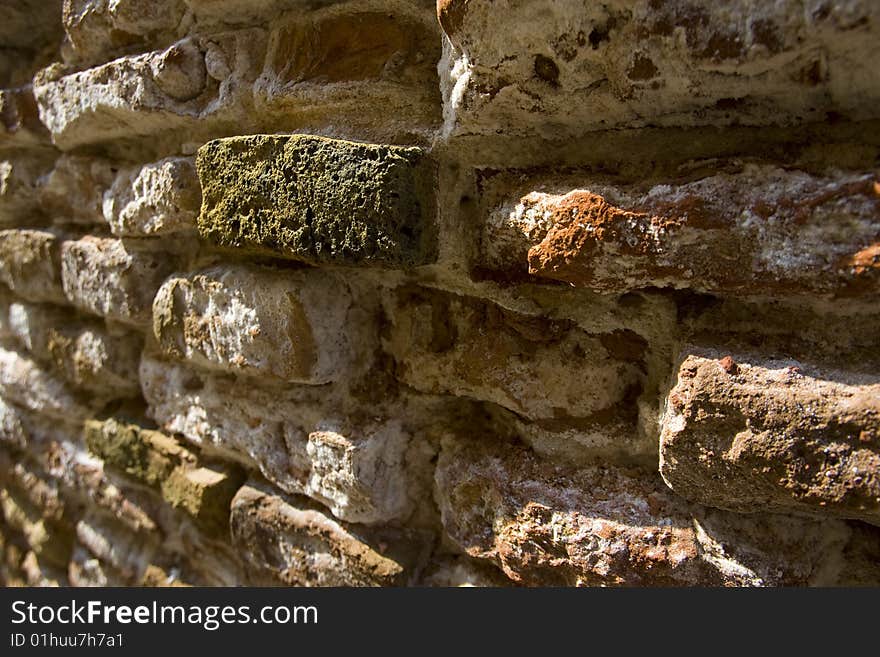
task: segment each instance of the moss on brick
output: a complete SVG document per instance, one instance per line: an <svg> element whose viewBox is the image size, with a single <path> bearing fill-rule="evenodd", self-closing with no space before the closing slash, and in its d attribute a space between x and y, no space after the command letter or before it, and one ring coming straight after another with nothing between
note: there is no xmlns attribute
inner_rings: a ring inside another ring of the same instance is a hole
<svg viewBox="0 0 880 657"><path fill-rule="evenodd" d="M105 465L122 471L127 475L161 492L164 501L191 516L202 529L214 535L228 530L230 502L245 478L240 469L231 465L212 467L199 466L197 457L182 446L173 438L157 431L142 428L135 424L127 424L111 418L107 420L88 420L85 425L85 440L89 450L104 461Z"/></svg>
<svg viewBox="0 0 880 657"><path fill-rule="evenodd" d="M229 523L230 503L243 481L243 474L234 468L220 470L204 467L187 469L182 467L174 470L162 485L162 497L171 505L186 512L194 518L201 528L210 533L218 534L226 531Z"/></svg>
<svg viewBox="0 0 880 657"><path fill-rule="evenodd" d="M136 425L125 424L113 419L104 421L92 420L85 422L85 438L88 449L110 466L121 470L130 476L151 486L158 486L169 477L176 466L183 462L193 458L173 439L159 432L140 428Z"/></svg>
<svg viewBox="0 0 880 657"><path fill-rule="evenodd" d="M406 267L428 264L436 259L436 232L433 201L434 169L423 150L416 148L366 144L306 135L260 135L214 140L200 148L196 162L204 196L198 225L201 235L216 245L284 256L313 263L360 264Z"/></svg>

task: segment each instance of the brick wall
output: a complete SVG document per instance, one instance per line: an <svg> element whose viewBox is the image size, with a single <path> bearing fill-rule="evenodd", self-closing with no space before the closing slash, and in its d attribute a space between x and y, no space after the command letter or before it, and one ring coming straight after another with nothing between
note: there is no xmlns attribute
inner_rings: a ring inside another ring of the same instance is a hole
<svg viewBox="0 0 880 657"><path fill-rule="evenodd" d="M731 1L421 0L43 0L0 3L0 583L12 585L878 585L880 577L880 5L870 0Z"/></svg>

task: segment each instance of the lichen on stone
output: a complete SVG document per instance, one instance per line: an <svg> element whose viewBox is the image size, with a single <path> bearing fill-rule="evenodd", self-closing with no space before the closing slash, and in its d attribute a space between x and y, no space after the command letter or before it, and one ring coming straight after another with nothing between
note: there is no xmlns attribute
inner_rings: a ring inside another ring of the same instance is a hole
<svg viewBox="0 0 880 657"><path fill-rule="evenodd" d="M203 193L203 204L198 224L201 235L217 245L269 253L313 263L362 264L409 267L430 263L436 257L433 218L433 169L420 148L364 144L306 135L258 135L210 141L198 151L197 166Z"/></svg>

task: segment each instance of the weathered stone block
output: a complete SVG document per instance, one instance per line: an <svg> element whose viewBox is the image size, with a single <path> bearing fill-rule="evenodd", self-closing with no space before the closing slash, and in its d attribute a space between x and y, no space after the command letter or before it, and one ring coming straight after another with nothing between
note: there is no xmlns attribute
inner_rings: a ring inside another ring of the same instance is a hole
<svg viewBox="0 0 880 657"><path fill-rule="evenodd" d="M65 299L61 283L59 260L59 239L54 233L40 230L21 230L11 229L0 231L0 280L20 297L32 301L58 302L63 303Z"/></svg>
<svg viewBox="0 0 880 657"><path fill-rule="evenodd" d="M295 129L303 133L325 132L327 124L333 126L332 134L385 143L429 143L441 121L441 98L437 82L436 64L441 55L441 34L432 12L422 3L388 0L378 3L325 3L330 6L307 12L298 9L272 23L268 38L265 64L254 85L255 110L261 115L274 118L267 125L279 124L274 130Z"/></svg>
<svg viewBox="0 0 880 657"><path fill-rule="evenodd" d="M173 471L170 476L162 485L163 498L176 508L180 508L195 519L197 523L208 531L217 534L228 528L231 501L242 481L240 474L231 469L218 469L201 466L196 468L179 468Z"/></svg>
<svg viewBox="0 0 880 657"><path fill-rule="evenodd" d="M484 0L438 0L438 18L450 41L442 63L446 129L453 135L532 135L559 139L593 130L624 127L702 125L762 125L824 120L828 113L854 119L876 118L880 79L870 63L880 52L877 36L880 26L876 4L870 0L836 4L790 1L757 5L748 0L709 4L689 1L619 0L586 6L581 0L512 0L501 3Z"/></svg>
<svg viewBox="0 0 880 657"><path fill-rule="evenodd" d="M578 329L573 323L523 315L480 300L417 288L400 289L390 308L392 325L386 347L398 362L398 376L406 383L423 392L456 394L493 402L527 418L564 420L591 419L600 425L602 419L612 420L618 405L633 405L640 390L646 341L631 331L592 335Z"/></svg>
<svg viewBox="0 0 880 657"><path fill-rule="evenodd" d="M27 452L28 456L40 470L56 478L69 474L75 467L78 447L82 431L82 416L74 414L67 420L60 418L56 415L42 413L28 408L9 397L5 398L0 397L0 449L7 446L12 454ZM21 457L14 457L13 461L17 460Z"/></svg>
<svg viewBox="0 0 880 657"><path fill-rule="evenodd" d="M10 445L19 449L25 449L27 444L27 433L22 424L21 415L22 411L12 404L0 397L0 442L6 445Z"/></svg>
<svg viewBox="0 0 880 657"><path fill-rule="evenodd" d="M187 16L184 0L162 0L144 3L138 0L117 0L110 2L103 0L65 0L62 17L66 38L62 46L62 54L66 62L81 67L105 62L120 55L176 40L179 30L192 20Z"/></svg>
<svg viewBox="0 0 880 657"><path fill-rule="evenodd" d="M693 501L743 513L774 511L854 518L880 525L880 378L821 369L790 360L777 360L710 350L687 350L679 367L677 382L668 394L661 435L661 472L674 491Z"/></svg>
<svg viewBox="0 0 880 657"><path fill-rule="evenodd" d="M0 326L7 326L10 335L39 361L52 367L72 385L107 398L133 397L139 394L138 368L143 341L141 334L116 328L111 329L98 322L83 321L56 307L18 302L4 305L0 301Z"/></svg>
<svg viewBox="0 0 880 657"><path fill-rule="evenodd" d="M85 440L89 450L110 466L122 470L126 474L160 491L165 501L193 517L200 527L215 534L227 529L230 501L244 478L235 467L200 465L197 456L183 447L174 439L160 432L121 422L115 419L103 421L90 420L85 423Z"/></svg>
<svg viewBox="0 0 880 657"><path fill-rule="evenodd" d="M74 422L85 418L89 411L81 399L68 389L62 381L39 367L33 360L15 351L0 347L0 396L33 411L64 421Z"/></svg>
<svg viewBox="0 0 880 657"><path fill-rule="evenodd" d="M64 292L70 302L86 311L125 323L137 325L149 324L152 301L163 280L173 271L177 264L175 257L165 253L143 250L129 241L125 242L116 239L88 236L78 240L63 242L61 249L61 269Z"/></svg>
<svg viewBox="0 0 880 657"><path fill-rule="evenodd" d="M431 263L436 257L433 190L434 180L433 167L422 149L364 144L306 135L261 135L211 141L199 150L197 164L204 199L198 225L201 235L217 245L288 257L313 263L362 264L407 267Z"/></svg>
<svg viewBox="0 0 880 657"><path fill-rule="evenodd" d="M263 15L253 3L231 3L239 6L220 8L216 2L201 3L185 13L181 0L164 0L149 6L125 0L112 4L82 0L68 12L68 39L63 54L73 67L96 64L108 57L138 51L149 45L154 52L128 55L90 69L64 75L60 68L37 75L35 87L42 119L63 151L89 143L155 137L156 151L169 152L180 140L195 144L214 137L266 130L326 131L330 124L334 135L349 135L390 143L429 143L441 119L441 100L436 81L436 63L440 55L440 32L428 7L401 0L360 3L309 3L307 8L296 2L269 3ZM231 26L269 24L269 32L254 28L228 31ZM285 5L294 10L284 16L276 15Z"/></svg>
<svg viewBox="0 0 880 657"><path fill-rule="evenodd" d="M116 521L112 516L96 511L89 511L84 518L76 524L76 539L93 555L102 563L110 566L131 585L142 578L146 570L156 557L159 550L157 536L144 533L138 534Z"/></svg>
<svg viewBox="0 0 880 657"><path fill-rule="evenodd" d="M403 530L378 530L341 524L316 508L281 497L259 483L252 483L241 488L232 502L231 522L233 542L248 564L250 578L257 585L274 584L308 586L398 586L407 584L417 572L424 555L425 537Z"/></svg>
<svg viewBox="0 0 880 657"><path fill-rule="evenodd" d="M105 398L125 398L136 397L139 392L138 368L143 342L141 334L116 329L110 330L84 323L78 326L62 326L58 329L50 329L47 337L48 357L53 365L71 385Z"/></svg>
<svg viewBox="0 0 880 657"><path fill-rule="evenodd" d="M55 144L64 151L87 144L120 139L152 138L157 146L165 143L168 148L183 137L198 142L212 135L241 131L252 121L246 113L245 95L257 73L257 66L262 60L265 33L256 29L183 39L164 50L121 58L98 67L53 79L51 72L38 77L34 85L40 118L51 133Z"/></svg>
<svg viewBox="0 0 880 657"><path fill-rule="evenodd" d="M533 420L516 415L495 413L497 419L505 429L504 435L515 436L541 456L560 462L575 464L587 464L601 462L647 462L656 460L657 438L654 429L656 412L653 406L656 402L653 395L642 395L637 399L628 397L625 401L585 417L548 418ZM646 431L640 425L648 425Z"/></svg>
<svg viewBox="0 0 880 657"><path fill-rule="evenodd" d="M38 473L65 495L65 499L74 501L74 507L82 503L92 509L100 509L133 532L155 533L160 530L156 520L161 517L163 504L160 497L142 486L125 487L119 477L109 477L103 462L86 450L83 423L72 424L7 405L7 410L12 410L25 435L25 441L17 447L27 450L28 459L23 467Z"/></svg>
<svg viewBox="0 0 880 657"><path fill-rule="evenodd" d="M839 521L815 521L768 515L750 517L691 506L668 490L656 474L596 465L578 469L542 462L525 450L485 441L471 442L450 439L444 442L436 473L436 493L445 529L451 539L473 557L494 561L515 581L532 585L765 585L826 583L826 571L839 557L851 534L846 524Z"/></svg>
<svg viewBox="0 0 880 657"><path fill-rule="evenodd" d="M0 478L4 488L12 492L13 496L19 500L20 504L25 504L37 512L44 521L52 523L62 523L66 518L66 507L64 499L57 483L35 468L33 462L23 461L4 450L0 449L0 464L3 468Z"/></svg>
<svg viewBox="0 0 880 657"><path fill-rule="evenodd" d="M57 159L53 168L41 181L40 204L42 211L55 222L89 225L103 223L102 212L102 204L104 189L111 184L114 174L114 166L108 161L100 158L69 155L63 155Z"/></svg>
<svg viewBox="0 0 880 657"><path fill-rule="evenodd" d="M353 360L356 348L349 334L357 333L356 319L348 317L352 299L346 284L332 275L309 272L280 273L273 270L234 266L212 269L182 277L170 277L159 290L153 303L153 329L158 345L166 356L186 360L199 367L257 376L269 375L288 381L318 384L336 380Z"/></svg>
<svg viewBox="0 0 880 657"><path fill-rule="evenodd" d="M418 447L403 422L376 417L379 408L370 416L354 421L344 419L329 391L321 388L287 390L257 385L251 380L204 374L145 355L141 365L142 388L151 415L167 432L180 434L194 443L210 445L251 466L256 465L267 478L286 492L304 494L327 505L336 517L353 522L374 523L406 517L412 509L414 497L425 492L416 490L420 468L428 466L418 458Z"/></svg>
<svg viewBox="0 0 880 657"><path fill-rule="evenodd" d="M122 237L135 237L156 235L194 229L201 201L200 189L193 158L171 157L146 165L120 171L103 197L103 214L114 235Z"/></svg>
<svg viewBox="0 0 880 657"><path fill-rule="evenodd" d="M34 220L39 208L39 194L41 178L51 166L51 156L39 154L18 154L8 159L0 160L0 225L23 225Z"/></svg>
<svg viewBox="0 0 880 657"><path fill-rule="evenodd" d="M621 293L644 287L689 288L706 292L759 296L799 294L876 294L880 280L880 195L874 174L832 173L822 177L767 165L747 165L734 173L722 173L679 185L625 186L602 180L579 189L560 194L534 192L494 209L487 218L483 238L483 254L487 268L531 275L583 286L605 293Z"/></svg>
<svg viewBox="0 0 880 657"><path fill-rule="evenodd" d="M174 469L183 464L194 464L196 460L194 456L182 447L172 438L158 431L143 429L137 425L124 423L114 419L102 420L89 420L85 422L84 437L88 449L108 465L121 470L128 475L149 485L159 487L169 477Z"/></svg>

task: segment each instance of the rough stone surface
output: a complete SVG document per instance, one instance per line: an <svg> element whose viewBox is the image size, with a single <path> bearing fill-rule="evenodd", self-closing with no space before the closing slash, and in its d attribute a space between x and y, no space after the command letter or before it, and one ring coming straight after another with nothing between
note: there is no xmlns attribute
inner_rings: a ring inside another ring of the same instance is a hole
<svg viewBox="0 0 880 657"><path fill-rule="evenodd" d="M437 7L441 25L450 40L442 63L446 127L451 134L520 135L536 132L551 138L619 127L744 124L759 125L824 120L829 113L855 119L874 118L880 91L880 79L870 63L877 54L880 18L876 4L870 0L841 3L786 1L769 4L740 0L709 5L690 1L616 0L586 7L578 0L547 3L540 0L440 0Z"/></svg>
<svg viewBox="0 0 880 657"><path fill-rule="evenodd" d="M43 369L31 359L22 353L0 346L0 396L26 408L63 421L73 421L84 419L90 410L65 384L62 380Z"/></svg>
<svg viewBox="0 0 880 657"><path fill-rule="evenodd" d="M173 507L181 509L194 518L198 524L208 532L218 534L227 530L229 522L229 513L230 503L242 480L237 471L200 466L195 468L174 470L167 481L162 485L163 496Z"/></svg>
<svg viewBox="0 0 880 657"><path fill-rule="evenodd" d="M62 52L66 67L37 75L36 87L43 120L52 132L55 142L64 149L87 143L154 137L170 148L175 142L270 129L350 136L394 143L428 143L441 120L440 96L435 71L441 48L440 30L427 3L404 0L364 0L346 3L285 1L257 4L204 2L185 9L183 0L165 0L147 5L133 1L79 0L68 5L65 20L67 36ZM74 90L89 102L69 102Z"/></svg>
<svg viewBox="0 0 880 657"><path fill-rule="evenodd" d="M172 438L156 431L111 419L103 422L92 420L86 422L84 433L86 443L90 451L101 458L110 466L120 469L130 476L160 490L164 500L193 517L200 526L210 533L222 532L227 528L230 502L243 479L235 468L211 467L199 463L198 457L187 450Z"/></svg>
<svg viewBox="0 0 880 657"><path fill-rule="evenodd" d="M215 20L222 20L234 24L258 21L262 18L275 16L279 12L296 8L302 10L303 0L184 0L187 6L200 17ZM316 0L308 4L317 6L325 4L332 4L334 0Z"/></svg>
<svg viewBox="0 0 880 657"><path fill-rule="evenodd" d="M106 464L121 470L128 475L149 485L158 487L169 477L174 469L183 464L193 465L196 461L196 457L181 446L172 438L161 433L114 419L104 421L90 420L85 423L84 434L85 443L91 452L103 460Z"/></svg>
<svg viewBox="0 0 880 657"><path fill-rule="evenodd" d="M161 283L174 269L177 264L174 257L164 253L142 250L147 244L134 244L116 239L88 236L78 240L64 242L61 247L61 270L64 294L71 303L84 310L107 318L130 324L148 324L150 320L152 300Z"/></svg>
<svg viewBox="0 0 880 657"><path fill-rule="evenodd" d="M57 36L61 29L57 20L61 6L63 0L17 0L16 2L4 3L0 12L3 20L0 29L0 37L5 46L14 47L29 47L37 43L48 41Z"/></svg>
<svg viewBox="0 0 880 657"><path fill-rule="evenodd" d="M35 81L34 92L39 108L40 119L51 132L53 142L60 148L66 150L87 144L112 140L152 137L156 139L170 139L186 131L190 138L218 132L231 132L236 122L246 125L244 83L247 78L254 79L264 44L265 34L257 29L184 39L161 51L121 58L91 69L56 78L47 72Z"/></svg>
<svg viewBox="0 0 880 657"><path fill-rule="evenodd" d="M436 475L437 493L446 532L471 556L496 562L513 581L535 585L768 585L824 583L832 568L833 554L842 552L851 536L844 522L800 520L763 514L754 519L687 505L666 488L656 475L603 466L575 469L543 463L522 449L449 440L443 446Z"/></svg>
<svg viewBox="0 0 880 657"><path fill-rule="evenodd" d="M107 328L100 323L80 320L63 311L51 306L14 302L0 307L3 316L0 325L8 326L10 337L14 337L20 345L38 360L50 366L74 386L84 388L97 395L111 398L137 396L139 392L138 368L143 342L141 335L116 328Z"/></svg>
<svg viewBox="0 0 880 657"><path fill-rule="evenodd" d="M105 191L103 197L103 216L109 224L113 234L122 237L136 237L158 235L194 229L201 201L200 189L193 158L173 157L139 167L123 170L118 173L110 188Z"/></svg>
<svg viewBox="0 0 880 657"><path fill-rule="evenodd" d="M359 338L356 320L350 322L348 310L353 303L346 284L332 277L293 272L281 278L272 270L224 267L212 269L182 277L170 277L160 289L153 303L153 333L164 355L185 360L204 368L256 376L267 375L294 382L321 384L339 378L354 359L355 347L349 335Z"/></svg>
<svg viewBox="0 0 880 657"><path fill-rule="evenodd" d="M0 397L0 441L5 445L10 445L20 449L25 449L27 445L27 434L22 425L22 410Z"/></svg>
<svg viewBox="0 0 880 657"><path fill-rule="evenodd" d="M151 440L147 450L137 450L140 427L124 423L90 422L85 434L91 444L104 448L116 460L108 473L105 463L91 455L79 441L81 430L55 421L51 426L41 421L28 427L34 457L9 468L11 484L21 490L27 485L26 502L40 513L44 523L77 522L77 540L71 560L71 576L93 577L121 585L171 585L182 581L202 585L230 585L245 579L228 545L229 500L242 477L235 469L197 463L187 450L159 451L174 444L173 439ZM150 459L181 454L180 464L171 470L168 478L155 487L128 484L137 477L119 477L117 468L131 467L133 473L163 473L162 464ZM21 459L19 455L7 455L0 446L0 459ZM157 432L147 432L151 439L162 435ZM73 534L72 524L67 523L67 535Z"/></svg>
<svg viewBox="0 0 880 657"><path fill-rule="evenodd" d="M120 167L118 163L105 158L64 154L52 164L46 155L38 154L26 158L21 156L0 163L0 216L4 223L24 223L42 215L61 225L78 225L97 228L106 221L114 234L121 237L142 237L194 230L200 203L200 191L193 157L171 157L140 166Z"/></svg>
<svg viewBox="0 0 880 657"><path fill-rule="evenodd" d="M112 586L117 587L126 586L131 583L120 575L107 564L103 563L78 543L74 548L68 568L68 576L71 586L78 587L93 587Z"/></svg>
<svg viewBox="0 0 880 657"><path fill-rule="evenodd" d="M368 1L355 3L327 3L327 7L312 12L294 11L272 25L268 36L266 61L254 85L255 110L259 115L275 117L284 125L295 125L299 131L340 136L355 134L358 139L377 140L390 143L423 143L429 140L441 121L439 89L436 80L436 65L441 53L441 36L436 22L424 3L394 0ZM314 121L317 113L332 119L328 130L327 120Z"/></svg>
<svg viewBox="0 0 880 657"><path fill-rule="evenodd" d="M405 584L415 575L424 550L423 538L389 530L373 532L364 528L345 526L312 506L298 506L255 482L241 488L232 503L231 521L233 541L244 553L252 581L259 584L329 586L397 586Z"/></svg>
<svg viewBox="0 0 880 657"><path fill-rule="evenodd" d="M63 155L56 162L54 168L41 180L40 198L42 211L55 222L65 224L102 224L101 206L104 188L109 185L113 178L113 165L104 159L83 156Z"/></svg>
<svg viewBox="0 0 880 657"><path fill-rule="evenodd" d="M26 407L26 403L22 406L14 399L14 395L4 395L0 400L0 445L18 456L11 457L13 461L22 459L26 452L31 460L24 463L39 465L38 469L60 478L72 473L76 469L73 465L82 430L82 415L77 419L77 413L71 413L69 417L63 418Z"/></svg>
<svg viewBox="0 0 880 657"><path fill-rule="evenodd" d="M174 41L180 25L187 21L185 0L163 0L144 3L138 0L65 0L62 17L65 35L62 51L63 59L72 65L82 67L102 63L133 51L149 49L148 44Z"/></svg>
<svg viewBox="0 0 880 657"><path fill-rule="evenodd" d="M126 482L105 470L103 463L88 452L82 440L83 427L74 425L60 425L56 422L51 426L34 416L30 418L29 438L40 451L25 465L51 482L67 502L66 512L74 518L82 508L81 503L86 502L87 506L113 517L115 522L136 533L159 531L161 500L144 489L125 485Z"/></svg>
<svg viewBox="0 0 880 657"><path fill-rule="evenodd" d="M60 587L69 585L65 574L61 568L56 565L46 563L46 561L40 559L34 551L28 551L21 564L25 579L23 585L34 587Z"/></svg>
<svg viewBox="0 0 880 657"><path fill-rule="evenodd" d="M693 349L686 351L678 370L677 381L668 394L661 435L661 473L674 491L689 499L725 509L748 513L759 510L854 518L880 525L880 454L877 447L880 434L880 379L820 369L792 360L769 360L745 354Z"/></svg>
<svg viewBox="0 0 880 657"><path fill-rule="evenodd" d="M432 192L432 166L421 149L364 144L303 135L287 136L264 135L212 141L199 150L197 165L204 199L198 225L202 237L218 245L257 252L270 253L314 263L369 264L406 267L431 263L434 258L434 202Z"/></svg>
<svg viewBox="0 0 880 657"><path fill-rule="evenodd" d="M0 456L0 463L3 463L4 471L0 476L5 486L17 500L18 505L25 505L40 512L42 519L49 522L62 523L68 513L65 502L57 485L42 473L26 467L24 463L14 463L7 453L3 452Z"/></svg>
<svg viewBox="0 0 880 657"><path fill-rule="evenodd" d="M389 350L398 361L400 379L424 392L450 392L496 403L527 418L560 420L591 419L600 425L604 415L612 419L615 406L633 403L640 389L640 367L646 346L645 341L633 332L591 336L568 323L518 314L478 300L419 289L401 291L392 310Z"/></svg>
<svg viewBox="0 0 880 657"><path fill-rule="evenodd" d="M678 185L658 184L639 189L602 181L562 194L534 192L522 197L514 206L500 206L487 219L483 247L490 267L527 273L601 291L619 293L647 287L689 288L702 291L757 295L818 294L877 294L878 285L880 195L875 174L837 173L821 177L765 165L746 165L737 172L720 174Z"/></svg>
<svg viewBox="0 0 880 657"><path fill-rule="evenodd" d="M59 240L56 234L48 231L24 229L0 230L0 281L19 296L30 301L41 302L64 302L64 294L61 283L59 260L60 255Z"/></svg>
<svg viewBox="0 0 880 657"><path fill-rule="evenodd" d="M141 579L156 554L158 547L157 537L144 533L133 533L115 520L112 516L99 512L90 512L76 525L76 537L79 543L103 564L107 564L130 585Z"/></svg>
<svg viewBox="0 0 880 657"><path fill-rule="evenodd" d="M250 381L201 374L145 355L141 365L142 388L152 416L165 430L181 434L193 443L219 448L229 455L256 465L269 480L287 492L305 494L327 505L336 517L355 522L373 523L407 516L412 506L409 489L418 466L417 461L407 462L412 437L399 421L384 422L381 418L368 417L356 425L321 410L316 401L317 396L326 398L327 392L297 390L285 393L278 389L261 387Z"/></svg>
<svg viewBox="0 0 880 657"><path fill-rule="evenodd" d="M880 582L880 351L880 7L876 0L602 0L0 0L0 586L669 586L877 586Z"/></svg>
<svg viewBox="0 0 880 657"><path fill-rule="evenodd" d="M496 408L495 418L504 429L500 434L517 438L529 446L538 454L555 461L576 464L590 464L598 462L656 462L656 437L650 429L653 422L647 399L636 400L629 398L625 402L583 418L568 417L531 420L509 413L500 418ZM648 432L641 428L643 424L648 426Z"/></svg>

